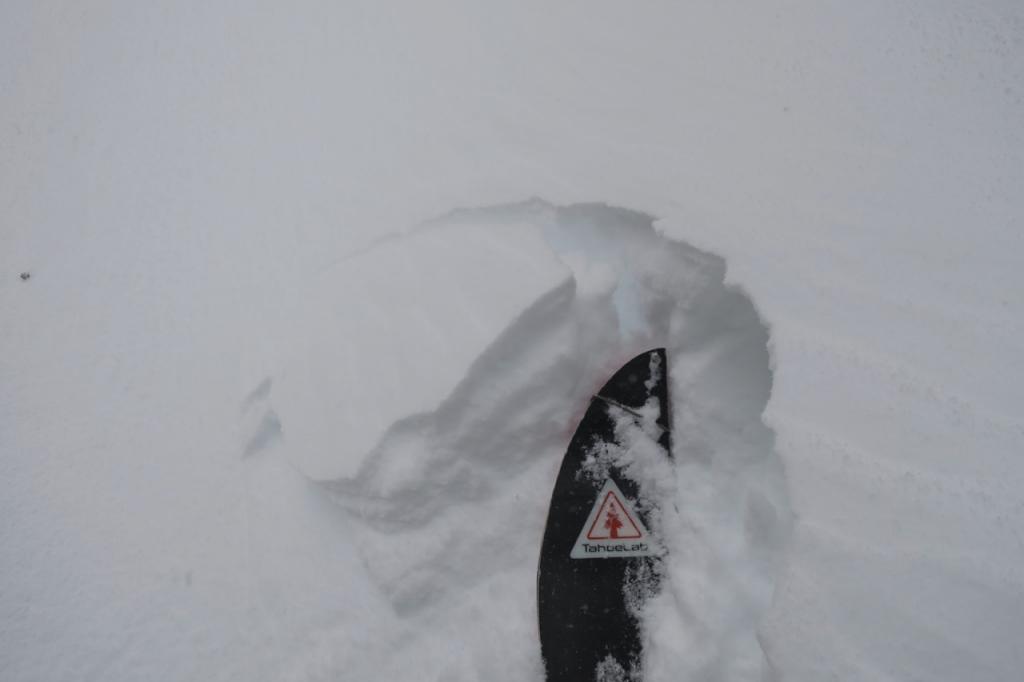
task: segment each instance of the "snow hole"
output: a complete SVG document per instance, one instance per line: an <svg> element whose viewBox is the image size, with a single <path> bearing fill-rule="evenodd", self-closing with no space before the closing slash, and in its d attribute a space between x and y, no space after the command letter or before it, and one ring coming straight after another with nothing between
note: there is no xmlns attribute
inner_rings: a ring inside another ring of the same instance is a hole
<svg viewBox="0 0 1024 682"><path fill-rule="evenodd" d="M249 397L263 407L243 450L251 458L274 447L316 483L309 492L337 502L323 507L344 518L344 533L328 541L352 544L389 612L375 617L340 613L296 659L291 679L512 680L543 679L535 620L535 570L550 494L562 455L591 396L624 361L652 347L667 347L673 419L674 480L662 482L669 573L659 596L648 603L644 619L646 680L762 680L772 673L757 638L793 521L784 474L771 431L760 419L773 386L768 329L745 292L727 284L724 259L662 236L655 218L599 203L558 207L535 199L514 205L458 210L340 262L319 275L287 324L297 343L281 352L278 371Z"/></svg>

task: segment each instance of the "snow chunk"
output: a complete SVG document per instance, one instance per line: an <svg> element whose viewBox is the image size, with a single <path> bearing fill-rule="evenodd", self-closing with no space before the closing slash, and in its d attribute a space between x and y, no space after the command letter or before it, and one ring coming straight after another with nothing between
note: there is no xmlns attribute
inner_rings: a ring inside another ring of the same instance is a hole
<svg viewBox="0 0 1024 682"><path fill-rule="evenodd" d="M433 224L383 242L372 249L338 263L320 275L294 320L291 335L297 342L290 350L285 372L274 388L274 403L284 425L284 437L297 466L312 479L351 477L389 428L405 418L435 410L469 372L470 367L512 322L544 298L573 289L572 274L545 242L539 226L511 221L483 228L466 221L455 224Z"/></svg>

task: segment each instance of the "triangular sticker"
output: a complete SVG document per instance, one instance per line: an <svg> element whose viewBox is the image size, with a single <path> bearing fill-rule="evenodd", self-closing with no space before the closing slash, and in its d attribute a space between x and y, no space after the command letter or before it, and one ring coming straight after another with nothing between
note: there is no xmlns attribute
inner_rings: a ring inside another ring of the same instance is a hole
<svg viewBox="0 0 1024 682"><path fill-rule="evenodd" d="M657 554L655 546L647 530L633 508L631 503L610 477L599 492L589 515L570 554L570 558L577 559L653 556Z"/></svg>

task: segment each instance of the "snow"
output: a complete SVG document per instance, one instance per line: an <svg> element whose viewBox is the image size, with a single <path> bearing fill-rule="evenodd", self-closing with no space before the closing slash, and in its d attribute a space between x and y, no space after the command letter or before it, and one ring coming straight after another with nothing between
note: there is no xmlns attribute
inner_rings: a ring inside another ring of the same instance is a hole
<svg viewBox="0 0 1024 682"><path fill-rule="evenodd" d="M509 224L492 226L438 225L393 239L331 266L317 276L312 292L295 306L302 311L281 323L289 330L295 344L273 389L276 412L287 425L287 437L301 471L315 480L354 476L365 458L393 424L433 411L505 328L541 298L554 314L571 299L573 281L569 271L546 246L538 226ZM417 478L424 472L412 470L402 475Z"/></svg>
<svg viewBox="0 0 1024 682"><path fill-rule="evenodd" d="M665 510L659 523L672 557L664 591L649 613L650 666L655 677L716 668L724 678L757 673L761 658L756 626L769 604L774 576L791 518L780 462L760 418L771 386L766 331L745 294L725 287L722 260L659 236L648 216L601 205L558 207L536 200L514 205L455 212L406 237L409 261L402 272L415 273L430 265L453 272L452 259L415 246L425 235L455 254L471 235L519 232L526 244L542 233L548 258L562 254L578 287L535 288L536 303L510 321L434 411L401 415L379 442L368 444L360 470L325 484L335 502L350 513L350 531L374 585L400 619L375 633L388 651L388 679L443 678L447 675L513 680L540 670L535 610L520 603L534 595L538 552L553 480L576 422L609 372L651 345L667 345L674 393L675 448L685 459L677 469L667 465L651 435L657 415L645 409L646 427L636 430L632 415L614 413L623 425L622 447L604 453L657 496L638 503ZM334 633L321 633L330 656L299 657L297 679L333 679L355 663L336 654L351 637L353 625L346 621ZM424 654L440 623L460 623L485 637L501 636L501 652L481 643L439 655ZM277 406L275 386L259 399L266 409L281 416L282 445L249 456L304 456L290 441L291 422ZM362 383L341 375L336 383L340 403L362 401ZM329 363L338 346L330 342L302 359L315 367ZM670 629L688 634L664 643L658 633ZM459 308L449 311L453 329L463 324ZM346 439L345 447L353 450L360 439Z"/></svg>
<svg viewBox="0 0 1024 682"><path fill-rule="evenodd" d="M671 560L666 592L645 613L649 680L1002 680L1019 678L1024 617L1022 306L1024 15L1013 2L791 3L753 7L701 0L683 5L620 3L251 3L244 7L114 2L99 6L56 1L6 3L0 27L0 676L12 680L541 679L532 577L555 469L588 398L631 353L668 346L676 448L675 476L662 482ZM415 368L397 390L383 366ZM386 349L390 363L360 361L364 349Z"/></svg>

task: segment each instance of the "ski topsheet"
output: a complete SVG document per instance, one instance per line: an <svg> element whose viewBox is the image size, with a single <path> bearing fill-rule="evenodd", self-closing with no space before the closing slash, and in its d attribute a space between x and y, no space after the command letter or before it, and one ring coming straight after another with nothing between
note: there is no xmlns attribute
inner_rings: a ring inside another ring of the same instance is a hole
<svg viewBox="0 0 1024 682"><path fill-rule="evenodd" d="M670 457L669 411L665 349L655 349L637 356L620 369L593 398L570 443L556 481L541 550L538 574L538 603L541 649L549 682L593 682L597 680L641 680L642 648L639 615L644 601L657 591L664 547L651 529L655 504L637 482L625 474L631 464L629 446L644 438L657 443L657 456Z"/></svg>

